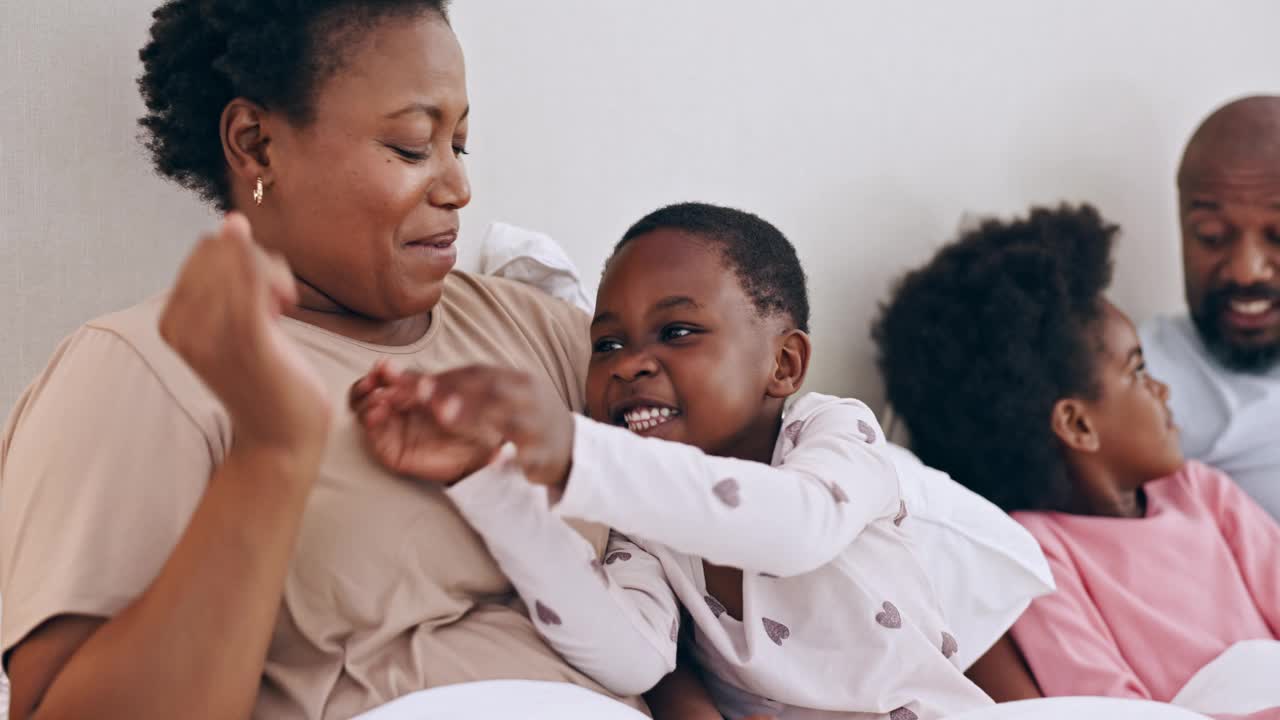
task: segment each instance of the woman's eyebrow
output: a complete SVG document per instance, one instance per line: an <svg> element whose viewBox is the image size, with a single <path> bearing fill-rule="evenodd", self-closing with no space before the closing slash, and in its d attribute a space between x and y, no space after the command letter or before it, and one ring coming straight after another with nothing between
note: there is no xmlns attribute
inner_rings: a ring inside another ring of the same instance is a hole
<svg viewBox="0 0 1280 720"><path fill-rule="evenodd" d="M439 106L432 104L418 102L414 102L386 115L386 118L392 119L416 112L424 114L436 122L441 122L444 116L443 112ZM459 118L459 121L468 118L471 107L468 105Z"/></svg>

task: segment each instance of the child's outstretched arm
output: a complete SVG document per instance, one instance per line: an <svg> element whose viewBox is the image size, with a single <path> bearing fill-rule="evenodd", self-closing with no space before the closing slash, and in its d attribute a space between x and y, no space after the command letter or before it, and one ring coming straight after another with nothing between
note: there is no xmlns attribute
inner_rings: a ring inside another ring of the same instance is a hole
<svg viewBox="0 0 1280 720"><path fill-rule="evenodd" d="M788 418L782 429L789 449L781 466L708 455L693 446L640 437L627 430L576 417L572 465L556 513L602 523L718 564L785 577L812 571L837 557L871 521L902 513L897 473L891 461L880 452L885 440L873 413L859 401L831 398Z"/></svg>
<svg viewBox="0 0 1280 720"><path fill-rule="evenodd" d="M779 576L801 575L832 561L871 521L902 513L897 472L883 452L884 436L872 412L859 401L833 398L806 403L788 418L782 432L788 444L785 462L780 466L709 455L690 445L643 438L625 429L572 416L561 403L517 370L474 366L430 376L402 374L392 379L381 400L356 403L375 452L387 412L427 413L440 432L484 445L496 437L515 444L518 460L530 481L549 486L559 514L603 524L718 564ZM439 444L425 428L422 438L409 438L410 449L397 455L403 463L392 468L399 470L426 462Z"/></svg>
<svg viewBox="0 0 1280 720"><path fill-rule="evenodd" d="M548 510L545 489L528 483L507 450L492 465L459 482L446 491L465 518L485 540L491 552L528 607L534 625L551 646L577 668L617 695L631 696L646 692L675 667L680 609L658 560L629 539L613 533L603 559L597 557L593 547L580 535Z"/></svg>

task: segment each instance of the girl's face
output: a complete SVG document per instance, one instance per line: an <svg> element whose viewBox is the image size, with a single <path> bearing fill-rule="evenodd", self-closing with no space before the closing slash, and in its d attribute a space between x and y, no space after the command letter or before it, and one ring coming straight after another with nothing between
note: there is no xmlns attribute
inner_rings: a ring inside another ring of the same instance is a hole
<svg viewBox="0 0 1280 720"><path fill-rule="evenodd" d="M780 318L762 318L714 243L679 230L659 229L633 239L610 260L603 277L591 330L593 349L587 380L588 413L595 420L627 427L643 435L691 444L712 454L733 456L748 435L762 427L770 408L767 388L774 365L774 337L783 329Z"/></svg>
<svg viewBox="0 0 1280 720"><path fill-rule="evenodd" d="M1098 376L1100 391L1096 399L1085 403L1099 438L1099 454L1113 477L1133 479L1135 488L1145 482L1173 474L1184 464L1179 442L1179 433L1168 405L1169 387L1147 374L1139 338L1131 321L1114 305L1104 301Z"/></svg>

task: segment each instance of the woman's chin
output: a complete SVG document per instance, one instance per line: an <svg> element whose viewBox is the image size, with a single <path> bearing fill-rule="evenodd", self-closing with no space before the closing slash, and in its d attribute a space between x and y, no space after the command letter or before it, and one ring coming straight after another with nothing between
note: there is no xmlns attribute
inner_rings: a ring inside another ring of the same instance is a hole
<svg viewBox="0 0 1280 720"><path fill-rule="evenodd" d="M446 273L438 277L420 278L411 284L406 283L391 304L387 319L394 320L415 317L431 312L438 304L443 296Z"/></svg>

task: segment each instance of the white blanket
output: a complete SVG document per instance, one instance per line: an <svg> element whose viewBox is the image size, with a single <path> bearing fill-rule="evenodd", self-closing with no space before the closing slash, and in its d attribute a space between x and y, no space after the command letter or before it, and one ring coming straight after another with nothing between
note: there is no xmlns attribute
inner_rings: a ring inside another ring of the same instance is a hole
<svg viewBox="0 0 1280 720"><path fill-rule="evenodd" d="M1060 697L1025 701L995 705L948 718L947 720L1205 720L1205 716L1168 704L1126 699L1083 697Z"/></svg>
<svg viewBox="0 0 1280 720"><path fill-rule="evenodd" d="M1204 720L1208 714L1243 716L1269 708L1280 708L1280 641L1256 640L1237 644L1200 670L1170 704L1111 698L1075 697L1051 698L991 706L952 717L947 720L1175 720ZM413 693L360 716L357 720L481 720L519 718L527 720L642 720L644 716L628 707L600 695L570 684L509 680L454 685Z"/></svg>
<svg viewBox="0 0 1280 720"><path fill-rule="evenodd" d="M1176 705L1205 713L1244 715L1271 708L1280 708L1280 640L1255 640L1238 643L1200 670L1182 689L1172 701Z"/></svg>
<svg viewBox="0 0 1280 720"><path fill-rule="evenodd" d="M452 685L413 693L359 716L355 720L511 720L517 718L524 720L648 720L643 714L604 696L571 684L514 680L498 680Z"/></svg>
<svg viewBox="0 0 1280 720"><path fill-rule="evenodd" d="M1203 668L1187 683L1170 704L1102 698L1055 698L1004 704L953 717L948 720L1094 720L1177 720L1218 715L1244 716L1276 708L1274 717L1280 717L1280 640L1255 640L1236 644ZM1271 719L1273 715L1256 716Z"/></svg>

